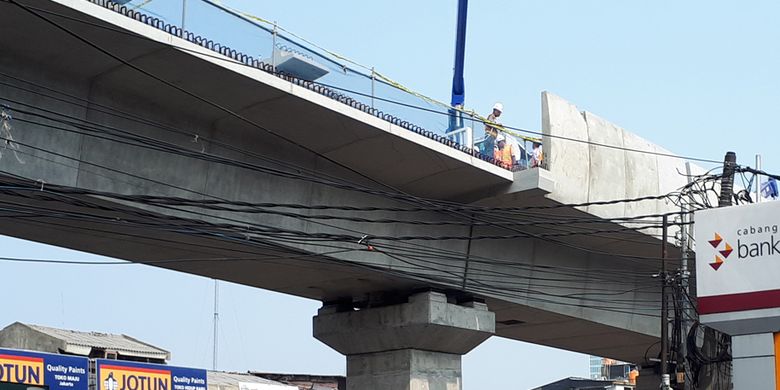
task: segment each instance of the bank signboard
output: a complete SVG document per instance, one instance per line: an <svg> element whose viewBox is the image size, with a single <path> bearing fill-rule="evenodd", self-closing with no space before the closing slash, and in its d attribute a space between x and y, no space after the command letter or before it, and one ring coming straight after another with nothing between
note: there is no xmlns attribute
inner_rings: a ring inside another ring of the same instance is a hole
<svg viewBox="0 0 780 390"><path fill-rule="evenodd" d="M780 308L780 202L767 202L755 204L703 210L695 212L696 267L698 306L700 314L732 313L753 310Z"/></svg>
<svg viewBox="0 0 780 390"><path fill-rule="evenodd" d="M102 359L96 359L96 390L207 390L207 374L206 370L161 365Z"/></svg>
<svg viewBox="0 0 780 390"><path fill-rule="evenodd" d="M87 358L9 349L0 349L0 382L23 384L32 387L40 387L52 390L88 390L88 373L89 363Z"/></svg>

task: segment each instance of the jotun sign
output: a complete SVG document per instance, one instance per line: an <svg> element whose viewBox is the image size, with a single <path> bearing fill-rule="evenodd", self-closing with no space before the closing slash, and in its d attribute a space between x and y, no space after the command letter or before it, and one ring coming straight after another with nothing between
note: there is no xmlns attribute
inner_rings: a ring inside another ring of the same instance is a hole
<svg viewBox="0 0 780 390"><path fill-rule="evenodd" d="M88 390L88 359L78 357L8 349L0 349L0 382L20 384L52 390Z"/></svg>
<svg viewBox="0 0 780 390"><path fill-rule="evenodd" d="M96 372L97 390L207 390L207 374L205 370L150 364L111 360L97 359L96 364Z"/></svg>

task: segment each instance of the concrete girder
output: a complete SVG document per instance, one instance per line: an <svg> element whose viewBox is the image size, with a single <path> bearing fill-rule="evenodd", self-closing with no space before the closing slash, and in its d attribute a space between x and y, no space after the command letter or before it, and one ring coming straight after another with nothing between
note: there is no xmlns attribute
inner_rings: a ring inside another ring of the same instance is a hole
<svg viewBox="0 0 780 390"><path fill-rule="evenodd" d="M345 252L334 254L310 241L273 245L273 240L223 240L148 230L104 221L85 223L40 216L0 227L1 233L321 300L361 300L377 292L409 291L434 287L483 298L498 318L498 335L637 362L660 331L654 310L660 290L649 276L657 270L656 262L621 258L619 252L637 256L658 256L659 239L637 232L592 236L544 238L534 235L559 232L562 227L525 227L510 230L488 225L475 225L471 235L529 234L517 239L437 241L421 243L426 250L445 251L453 257L432 266L422 261L405 262L347 241L338 245ZM374 179L420 197L466 201L487 207L550 206L627 196L652 195L676 188L679 181L665 178L679 166L678 160L617 152L602 156L596 147L564 141L556 136L655 150L659 148L549 93L542 94L543 128L549 170L535 169L513 174L259 70L230 63L199 47L86 2L36 0L29 3L108 25L142 36L117 35L128 44L111 48L127 58L142 49L148 54L138 64L303 145ZM25 45L0 37L0 48L11 54L0 59L0 71L60 89L90 101L86 109L1 86L1 95L170 143L180 149L227 158L242 163L313 172L318 179L332 176L377 189L377 184L211 107L149 80L126 67L106 75L91 89L87 80L106 70L112 61L69 41L67 51L58 51L66 38L34 27L40 22L17 12L0 12L0 29L25 31ZM26 165L0 158L0 170L27 179L97 191L277 203L409 207L411 203L264 173L256 170L131 146L99 138L16 123L13 130L31 158ZM463 225L429 227L398 223L327 222L306 218L322 211L302 210L300 218L277 215L241 215L217 210L200 216L185 211L102 200L101 204L118 209L106 215L131 221L135 211L154 212L161 221L174 216L215 223L231 218L243 224L261 224L309 233L345 233L375 237L469 235L468 215L433 211L414 214L414 219L426 222L456 220ZM607 219L632 213L669 212L670 205L654 201L630 206L571 208L527 212L527 220L603 217L603 223L588 225L595 229L615 229L623 226ZM97 111L99 102L185 132L178 133ZM159 264L154 261L210 257L234 257L238 254L251 259L239 261ZM41 199L3 195L4 204L23 202L35 208L51 204ZM605 190L606 169L623 169L622 180ZM371 218L405 219L395 212L375 212ZM88 35L106 34L104 29L82 27L78 32ZM655 166L640 186L634 179ZM83 69L59 68L87 61ZM171 43L188 47L186 51L166 46ZM50 48L61 58L52 64ZM606 277L626 272L624 280ZM96 198L85 196L78 199L96 203ZM590 344L578 339L574 334L590 338ZM342 214L351 217L366 216L356 212ZM34 148L53 150L59 157ZM246 150L242 153L217 142ZM192 134L204 135L197 143ZM0 3L0 11L11 6Z"/></svg>

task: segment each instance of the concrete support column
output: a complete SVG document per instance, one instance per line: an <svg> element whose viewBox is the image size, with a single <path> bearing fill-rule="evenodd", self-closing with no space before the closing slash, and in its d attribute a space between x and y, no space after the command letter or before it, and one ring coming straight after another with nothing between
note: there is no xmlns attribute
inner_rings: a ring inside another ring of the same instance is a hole
<svg viewBox="0 0 780 390"><path fill-rule="evenodd" d="M732 336L733 376L733 383L734 389L769 390L777 390L775 366L775 342L773 333L749 334L748 335Z"/></svg>
<svg viewBox="0 0 780 390"><path fill-rule="evenodd" d="M495 333L495 314L487 310L486 304L471 302L464 305L449 303L444 293L426 292L410 296L406 303L359 310L340 311L338 306L323 306L314 318L314 337L347 357L347 390L461 390L461 357Z"/></svg>

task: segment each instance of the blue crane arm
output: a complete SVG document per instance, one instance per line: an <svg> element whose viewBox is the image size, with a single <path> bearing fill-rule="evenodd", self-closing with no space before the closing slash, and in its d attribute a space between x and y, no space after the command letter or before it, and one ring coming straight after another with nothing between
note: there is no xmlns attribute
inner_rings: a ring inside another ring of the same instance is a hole
<svg viewBox="0 0 780 390"><path fill-rule="evenodd" d="M458 0L456 40L454 69L451 104L453 106L463 106L465 99L464 64L465 50L466 32L467 16L468 0Z"/></svg>

